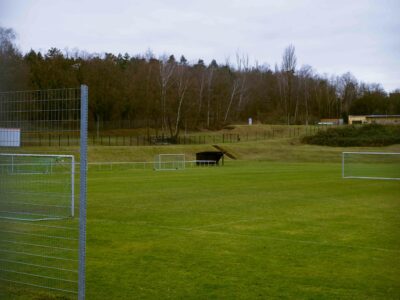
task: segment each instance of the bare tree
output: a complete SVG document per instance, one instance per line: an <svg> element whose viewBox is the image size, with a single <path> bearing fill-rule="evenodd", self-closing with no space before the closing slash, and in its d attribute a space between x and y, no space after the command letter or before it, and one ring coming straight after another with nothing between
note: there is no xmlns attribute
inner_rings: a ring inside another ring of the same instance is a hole
<svg viewBox="0 0 400 300"><path fill-rule="evenodd" d="M199 83L198 100L198 113L200 114L202 109L203 99L204 89L206 76L207 74L207 70L204 68L201 73L199 81L200 81Z"/></svg>
<svg viewBox="0 0 400 300"><path fill-rule="evenodd" d="M342 103L342 112L349 113L351 104L357 97L357 90L358 84L357 80L351 73L347 72L340 77L338 81L339 85L339 95L341 99Z"/></svg>
<svg viewBox="0 0 400 300"><path fill-rule="evenodd" d="M0 90L24 89L29 82L28 75L29 77L29 71L24 61L23 61L21 52L18 49L15 44L16 34L13 29L9 28L5 28L0 26Z"/></svg>
<svg viewBox="0 0 400 300"><path fill-rule="evenodd" d="M293 103L293 89L294 77L297 61L295 54L295 48L293 45L289 45L284 51L282 58L281 70L278 75L278 82L280 93L281 98L281 102L283 102L283 106L288 126L291 122L291 116Z"/></svg>
<svg viewBox="0 0 400 300"><path fill-rule="evenodd" d="M16 40L16 35L15 31L11 28L6 28L0 27L0 52L2 55L12 53L13 55L16 51L14 44L15 38Z"/></svg>
<svg viewBox="0 0 400 300"><path fill-rule="evenodd" d="M302 66L299 72L299 76L300 82L299 86L301 86L301 92L304 101L305 125L309 125L309 109L310 91L309 82L313 75L313 71L310 65L305 65L303 66Z"/></svg>
<svg viewBox="0 0 400 300"><path fill-rule="evenodd" d="M224 123L226 123L230 111L232 106L232 104L240 86L240 80L239 78L235 78L233 82L231 91L230 95L230 99L227 107L224 119Z"/></svg>
<svg viewBox="0 0 400 300"><path fill-rule="evenodd" d="M166 109L167 93L168 86L172 75L173 75L175 68L175 62L170 59L168 59L166 55L165 55L160 58L159 62L160 70L160 77L161 97L162 127L162 134L164 135L168 126L167 123L167 113Z"/></svg>
<svg viewBox="0 0 400 300"><path fill-rule="evenodd" d="M277 81L278 91L280 102L280 106L284 114L287 121L288 123L288 118L287 114L288 110L287 99L288 98L286 94L288 90L287 85L287 78L283 73L278 67L279 66L275 65L275 74Z"/></svg>
<svg viewBox="0 0 400 300"><path fill-rule="evenodd" d="M179 127L181 120L181 115L182 107L187 89L188 88L189 78L187 74L187 66L183 64L182 64L177 67L177 76L178 76L177 80L178 90L177 88L178 103L176 117L174 131L172 132L171 130L171 136L175 139L178 137L179 133Z"/></svg>
<svg viewBox="0 0 400 300"><path fill-rule="evenodd" d="M197 98L195 118L195 122L194 123L196 126L199 125L199 120L201 119L203 110L204 93L205 91L208 72L207 68L204 66L204 62L200 59L199 62L195 67L195 74L194 79L195 77L196 84L198 87L197 93Z"/></svg>
<svg viewBox="0 0 400 300"><path fill-rule="evenodd" d="M289 46L285 48L282 58L282 63L281 68L283 72L287 72L294 73L296 68L297 63L297 59L295 53L295 49L294 45L290 44Z"/></svg>
<svg viewBox="0 0 400 300"><path fill-rule="evenodd" d="M240 87L238 92L239 94L239 98L237 108L239 112L244 104L247 90L247 76L250 70L249 63L249 59L248 55L236 53L236 55L237 65L240 83Z"/></svg>
<svg viewBox="0 0 400 300"><path fill-rule="evenodd" d="M238 95L238 100L236 106L236 112L238 113L241 111L242 107L245 103L245 98L247 90L247 75L250 70L249 63L249 59L248 55L243 54L241 55L238 51L236 54L236 64L237 69L234 73L235 78L234 78L230 94L228 105L225 114L224 119L224 123L226 123L228 119L229 114L233 109L233 105L236 95Z"/></svg>
<svg viewBox="0 0 400 300"><path fill-rule="evenodd" d="M212 65L209 66L207 73L207 115L207 128L210 128L211 106L212 90L212 86L214 71L215 67Z"/></svg>

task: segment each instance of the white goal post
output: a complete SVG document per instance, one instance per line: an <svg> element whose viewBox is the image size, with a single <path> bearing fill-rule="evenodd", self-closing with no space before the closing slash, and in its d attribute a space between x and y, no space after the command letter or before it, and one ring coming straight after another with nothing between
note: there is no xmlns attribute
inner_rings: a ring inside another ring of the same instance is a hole
<svg viewBox="0 0 400 300"><path fill-rule="evenodd" d="M372 179L385 180L400 180L400 153L386 152L342 152L342 178Z"/></svg>
<svg viewBox="0 0 400 300"><path fill-rule="evenodd" d="M158 154L160 155L156 155L154 163L154 170L180 170L185 169L185 154Z"/></svg>
<svg viewBox="0 0 400 300"><path fill-rule="evenodd" d="M0 153L0 172L3 183L0 182L1 188L3 194L0 201L0 218L33 220L56 219L70 217L74 217L75 205L75 159L73 155L28 154L12 153ZM19 186L17 190L13 187Z"/></svg>

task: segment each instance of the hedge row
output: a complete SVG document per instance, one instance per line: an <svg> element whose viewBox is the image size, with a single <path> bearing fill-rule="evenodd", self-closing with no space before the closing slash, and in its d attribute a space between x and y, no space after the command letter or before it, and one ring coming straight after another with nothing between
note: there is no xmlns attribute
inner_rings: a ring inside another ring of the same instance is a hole
<svg viewBox="0 0 400 300"><path fill-rule="evenodd" d="M339 146L343 147L350 146L385 146L395 144L400 144L400 126L394 125L366 124L368 125L347 126L331 128L325 131L321 131L312 136L307 136L302 139L303 143L319 145L334 146Z"/></svg>

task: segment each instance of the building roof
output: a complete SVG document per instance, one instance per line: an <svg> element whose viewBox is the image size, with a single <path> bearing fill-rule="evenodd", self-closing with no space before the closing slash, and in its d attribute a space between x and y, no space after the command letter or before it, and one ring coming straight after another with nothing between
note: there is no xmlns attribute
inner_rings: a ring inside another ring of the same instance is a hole
<svg viewBox="0 0 400 300"><path fill-rule="evenodd" d="M361 117L376 118L383 118L400 117L400 115L349 115L349 117Z"/></svg>
<svg viewBox="0 0 400 300"><path fill-rule="evenodd" d="M380 118L395 117L400 117L400 115L366 115L366 117L373 118Z"/></svg>

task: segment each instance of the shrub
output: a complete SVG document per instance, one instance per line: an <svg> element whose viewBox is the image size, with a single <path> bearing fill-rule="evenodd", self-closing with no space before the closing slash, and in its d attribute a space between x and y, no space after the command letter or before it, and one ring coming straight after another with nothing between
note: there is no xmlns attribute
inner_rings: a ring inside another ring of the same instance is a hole
<svg viewBox="0 0 400 300"><path fill-rule="evenodd" d="M348 147L346 146L385 146L395 144L400 144L400 126L394 125L366 124L368 125L356 126L349 126L333 128L330 128L325 131L321 131L312 136L307 136L302 139L303 143L319 145Z"/></svg>

